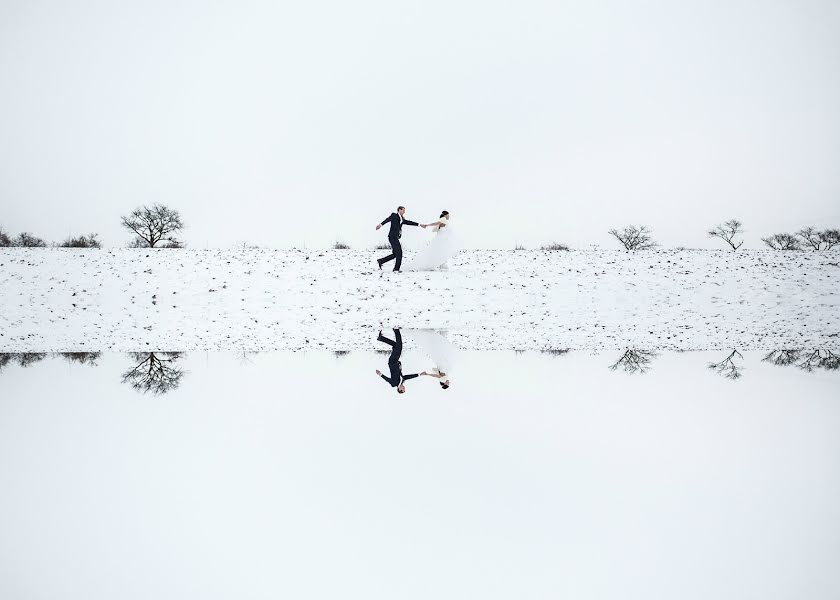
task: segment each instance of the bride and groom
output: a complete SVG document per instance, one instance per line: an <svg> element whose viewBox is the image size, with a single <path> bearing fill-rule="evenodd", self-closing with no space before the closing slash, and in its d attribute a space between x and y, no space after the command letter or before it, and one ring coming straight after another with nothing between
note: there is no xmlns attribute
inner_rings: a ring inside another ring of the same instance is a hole
<svg viewBox="0 0 840 600"><path fill-rule="evenodd" d="M377 260L380 271L385 263L394 260L394 271L399 273L402 263L403 253L400 241L403 225L418 226L424 229L431 227L435 232L435 237L409 264L409 270L416 271L431 270L443 266L456 251L456 244L451 232L451 228L448 211L443 210L437 221L426 224L421 224L404 218L405 207L399 206L396 211L375 227L377 231L386 223L390 224L388 239L392 249L392 254Z"/></svg>

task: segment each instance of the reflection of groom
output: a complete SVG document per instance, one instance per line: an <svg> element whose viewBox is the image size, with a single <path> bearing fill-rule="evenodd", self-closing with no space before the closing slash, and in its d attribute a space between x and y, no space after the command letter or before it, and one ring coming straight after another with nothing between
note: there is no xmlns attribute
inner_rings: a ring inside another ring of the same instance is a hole
<svg viewBox="0 0 840 600"><path fill-rule="evenodd" d="M387 377L378 370L375 371L381 377L393 387L397 387L398 393L405 393L404 381L418 377L418 374L413 374L403 375L400 359L403 345L401 335L399 329L393 329L395 340L391 340L384 337L380 331L377 341L381 341L391 346L392 350L388 361L390 377Z"/></svg>
<svg viewBox="0 0 840 600"><path fill-rule="evenodd" d="M399 206L396 212L392 214L375 227L378 231L385 223L390 223L390 227L388 239L392 249L392 254L377 260L380 270L383 264L395 259L394 271L399 271L402 259L402 249L399 239L401 236L401 229L403 225L419 226L417 222L404 219L405 207ZM419 225L424 229L427 225Z"/></svg>

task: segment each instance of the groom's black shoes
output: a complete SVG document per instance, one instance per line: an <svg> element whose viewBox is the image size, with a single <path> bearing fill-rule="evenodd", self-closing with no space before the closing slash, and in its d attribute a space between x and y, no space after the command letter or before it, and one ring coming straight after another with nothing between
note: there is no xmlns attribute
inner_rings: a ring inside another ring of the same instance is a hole
<svg viewBox="0 0 840 600"><path fill-rule="evenodd" d="M380 272L382 269L382 262L378 259L377 258L377 262Z"/></svg>

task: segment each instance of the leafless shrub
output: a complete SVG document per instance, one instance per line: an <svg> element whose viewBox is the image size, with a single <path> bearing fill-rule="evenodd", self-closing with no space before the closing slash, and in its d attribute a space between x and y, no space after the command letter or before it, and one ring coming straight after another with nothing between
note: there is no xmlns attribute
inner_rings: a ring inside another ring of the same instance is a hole
<svg viewBox="0 0 840 600"><path fill-rule="evenodd" d="M633 349L627 349L624 353L614 364L610 365L609 370L614 371L620 369L629 374L636 374L634 373L644 374L650 370L650 364L657 355L656 353L652 351Z"/></svg>
<svg viewBox="0 0 840 600"><path fill-rule="evenodd" d="M144 247L153 248L162 242L180 244L174 235L180 232L185 226L181 219L180 215L177 211L160 204L153 204L135 209L130 215L122 217L122 225L136 235L135 239L130 243L128 247ZM181 247L179 246L167 246L171 247Z"/></svg>
<svg viewBox="0 0 840 600"><path fill-rule="evenodd" d="M349 245L345 243L340 241L337 241L332 245L332 249L339 250L349 250L350 246Z"/></svg>
<svg viewBox="0 0 840 600"><path fill-rule="evenodd" d="M376 250L390 250L391 248L390 244L385 243L381 243L374 246L375 251Z"/></svg>
<svg viewBox="0 0 840 600"><path fill-rule="evenodd" d="M130 353L131 358L137 362L135 366L125 372L122 377L122 382L128 384L135 390L142 393L150 393L154 395L162 395L177 388L185 372L176 366L176 362L181 358L182 354L177 352L158 353L150 352L141 352L139 353Z"/></svg>
<svg viewBox="0 0 840 600"><path fill-rule="evenodd" d="M0 353L0 370L11 363L15 363L24 368L31 366L31 365L44 359L48 355L44 353L24 352L26 353Z"/></svg>
<svg viewBox="0 0 840 600"><path fill-rule="evenodd" d="M26 247L30 248L35 247L46 247L46 242L42 239L35 236L27 232L22 232L12 240L12 246L19 247Z"/></svg>
<svg viewBox="0 0 840 600"><path fill-rule="evenodd" d="M70 248L94 248L98 249L102 247L100 240L98 238L98 234L94 233L91 233L86 236L82 235L78 237L69 237L59 244L59 247Z"/></svg>
<svg viewBox="0 0 840 600"><path fill-rule="evenodd" d="M743 244L743 238L739 241L735 239L744 233L743 225L738 219L732 219L716 226L707 232L709 237L717 237L721 239L725 242L735 251Z"/></svg>
<svg viewBox="0 0 840 600"><path fill-rule="evenodd" d="M0 226L0 247L8 247L12 246L12 240L4 230Z"/></svg>
<svg viewBox="0 0 840 600"><path fill-rule="evenodd" d="M343 358L349 355L351 351L347 350L335 350L334 352L333 350L333 355L337 358Z"/></svg>
<svg viewBox="0 0 840 600"><path fill-rule="evenodd" d="M62 352L58 355L71 363L75 363L83 365L98 366L98 361L101 356L101 352Z"/></svg>
<svg viewBox="0 0 840 600"><path fill-rule="evenodd" d="M658 245L652 238L651 231L645 226L635 226L631 225L625 227L621 232L614 228L607 232L614 237L622 244L626 251L644 250L654 248Z"/></svg>
<svg viewBox="0 0 840 600"><path fill-rule="evenodd" d="M517 243L514 248L514 251L526 251L527 249L524 245L520 244Z"/></svg>
<svg viewBox="0 0 840 600"><path fill-rule="evenodd" d="M770 236L762 238L762 240L766 245L775 250L781 250L785 251L792 250L801 250L801 245L799 239L794 235L787 233L778 233Z"/></svg>
<svg viewBox="0 0 840 600"><path fill-rule="evenodd" d="M815 251L830 250L836 245L840 244L840 230L834 229L827 229L820 231L811 225L798 230L795 235L801 240L803 245Z"/></svg>
<svg viewBox="0 0 840 600"><path fill-rule="evenodd" d="M569 251L569 247L567 245L560 243L555 242L542 246L539 248L543 251Z"/></svg>
<svg viewBox="0 0 840 600"><path fill-rule="evenodd" d="M565 348L561 349L557 348L544 348L540 350L541 353L557 357L558 356L562 356L570 352L570 348Z"/></svg>
<svg viewBox="0 0 840 600"><path fill-rule="evenodd" d="M743 356L737 350L733 349L731 353L723 360L716 363L711 361L707 367L716 373L728 379L735 380L739 379L742 375L743 367L737 364L735 360L742 360Z"/></svg>

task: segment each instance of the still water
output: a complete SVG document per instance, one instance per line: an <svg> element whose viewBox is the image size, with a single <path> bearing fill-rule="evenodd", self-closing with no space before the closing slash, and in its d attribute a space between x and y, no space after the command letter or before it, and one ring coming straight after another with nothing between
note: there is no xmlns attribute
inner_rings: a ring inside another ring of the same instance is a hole
<svg viewBox="0 0 840 600"><path fill-rule="evenodd" d="M837 598L840 594L840 374L836 352L812 350L689 352L462 352L442 358L410 347L398 357L402 375L442 369L447 378L424 376L405 380L404 395L390 384L393 346L381 343L382 352L58 354L0 354L0 598L560 598Z"/></svg>

